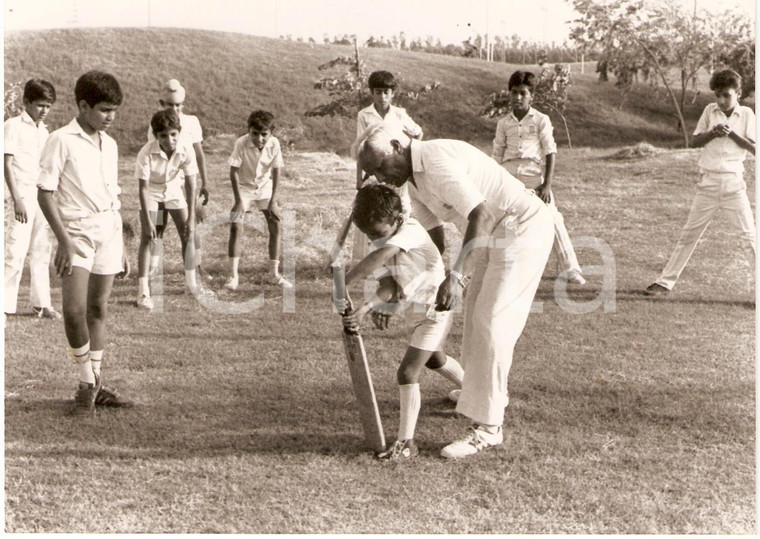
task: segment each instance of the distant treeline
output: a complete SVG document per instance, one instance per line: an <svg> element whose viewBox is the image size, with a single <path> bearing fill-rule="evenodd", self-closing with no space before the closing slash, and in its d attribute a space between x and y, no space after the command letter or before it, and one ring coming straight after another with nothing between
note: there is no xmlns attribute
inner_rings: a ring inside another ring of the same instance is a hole
<svg viewBox="0 0 760 539"><path fill-rule="evenodd" d="M559 45L555 43L548 44L524 41L517 35L510 36L494 36L491 45L492 61L515 64L564 63L581 61L581 53L578 48L567 43ZM486 43L486 37L479 34L459 44L443 44L440 39L431 36L408 39L403 32L390 37L380 36L381 37L369 36L360 46L412 51L471 58L488 59L488 51ZM330 36L325 34L322 39L322 44L353 45L355 36L348 34ZM306 39L289 35L280 35L280 39L292 40L302 42L308 41L311 45L316 45L318 41L313 38ZM598 60L596 53L586 53L585 60L590 61Z"/></svg>

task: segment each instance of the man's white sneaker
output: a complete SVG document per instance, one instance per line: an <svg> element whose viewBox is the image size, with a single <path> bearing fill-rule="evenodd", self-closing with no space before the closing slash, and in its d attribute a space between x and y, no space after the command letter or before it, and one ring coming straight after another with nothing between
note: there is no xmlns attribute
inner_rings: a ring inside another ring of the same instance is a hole
<svg viewBox="0 0 760 539"><path fill-rule="evenodd" d="M231 291L235 291L237 290L239 285L239 281L237 277L229 277L223 286L226 289Z"/></svg>
<svg viewBox="0 0 760 539"><path fill-rule="evenodd" d="M209 289L200 287L196 287L192 288L185 286L185 294L190 294L194 296L199 299L215 299L216 297L213 291Z"/></svg>
<svg viewBox="0 0 760 539"><path fill-rule="evenodd" d="M476 427L472 426L468 428L468 432L465 437L446 446L441 451L441 456L450 459L457 459L473 455L489 447L500 445L503 441L503 434L501 425L498 427L498 431L494 434L488 432L481 426Z"/></svg>
<svg viewBox="0 0 760 539"><path fill-rule="evenodd" d="M451 402L456 403L458 402L461 393L461 389L455 389L451 391L450 391L448 395L448 398Z"/></svg>
<svg viewBox="0 0 760 539"><path fill-rule="evenodd" d="M136 304L138 308L150 311L154 309L154 303L151 297L146 295L142 295L137 299Z"/></svg>
<svg viewBox="0 0 760 539"><path fill-rule="evenodd" d="M564 272L560 274L559 278L573 284L582 285L586 284L586 280L577 269L572 269Z"/></svg>

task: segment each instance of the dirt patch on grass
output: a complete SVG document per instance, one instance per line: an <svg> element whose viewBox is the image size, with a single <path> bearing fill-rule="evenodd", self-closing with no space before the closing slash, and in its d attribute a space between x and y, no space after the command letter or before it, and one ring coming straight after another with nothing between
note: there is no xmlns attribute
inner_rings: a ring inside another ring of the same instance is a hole
<svg viewBox="0 0 760 539"><path fill-rule="evenodd" d="M646 142L641 142L631 146L625 147L606 157L607 159L614 160L625 160L649 157L657 155L665 150L656 147Z"/></svg>

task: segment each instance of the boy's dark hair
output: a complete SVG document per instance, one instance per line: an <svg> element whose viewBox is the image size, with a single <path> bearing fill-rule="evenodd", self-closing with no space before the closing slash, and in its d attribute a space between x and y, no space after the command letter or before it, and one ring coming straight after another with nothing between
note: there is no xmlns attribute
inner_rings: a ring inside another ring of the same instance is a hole
<svg viewBox="0 0 760 539"><path fill-rule="evenodd" d="M738 93L741 90L742 80L741 76L736 72L730 69L725 69L712 74L709 85L711 91L715 91L720 89L731 88L735 89Z"/></svg>
<svg viewBox="0 0 760 539"><path fill-rule="evenodd" d="M254 128L260 130L266 130L273 131L275 128L274 117L270 112L262 110L255 110L249 115L247 125L248 123L248 129Z"/></svg>
<svg viewBox="0 0 760 539"><path fill-rule="evenodd" d="M154 135L157 137L158 133L173 129L181 130L181 126L179 116L174 109L165 109L155 113L151 119L150 125Z"/></svg>
<svg viewBox="0 0 760 539"><path fill-rule="evenodd" d="M382 70L371 72L368 81L368 86L370 90L377 89L389 89L394 90L398 87L395 78L392 73Z"/></svg>
<svg viewBox="0 0 760 539"><path fill-rule="evenodd" d="M41 79L31 79L24 85L23 101L29 103L40 100L55 104L56 98L56 92L54 86L48 81Z"/></svg>
<svg viewBox="0 0 760 539"><path fill-rule="evenodd" d="M75 87L75 97L77 105L83 99L91 108L102 102L118 106L122 104L123 96L120 86L116 78L109 74L101 71L93 70L82 75L77 81Z"/></svg>
<svg viewBox="0 0 760 539"><path fill-rule="evenodd" d="M361 188L357 193L353 210L353 222L360 230L364 231L374 223L383 222L391 224L402 212L402 206L401 199L397 192L392 188L388 186L380 184L371 184Z"/></svg>
<svg viewBox="0 0 760 539"><path fill-rule="evenodd" d="M518 70L513 73L510 77L508 84L508 90L511 90L514 86L524 85L528 86L531 90L532 93L536 84L536 78L533 72Z"/></svg>

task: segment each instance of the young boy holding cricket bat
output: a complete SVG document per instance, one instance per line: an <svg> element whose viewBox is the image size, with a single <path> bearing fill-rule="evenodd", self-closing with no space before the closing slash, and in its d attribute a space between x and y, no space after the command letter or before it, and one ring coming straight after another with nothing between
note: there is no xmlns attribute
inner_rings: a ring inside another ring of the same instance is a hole
<svg viewBox="0 0 760 539"><path fill-rule="evenodd" d="M459 362L443 353L443 346L451 326L451 311L435 311L437 289L446 276L440 253L425 229L414 218L404 217L400 195L392 188L378 183L364 187L358 191L354 205L353 222L372 242L374 249L346 274L346 287L374 274L380 283L373 299L353 311L347 294L349 310L344 317L344 326L355 330L363 318L369 313L378 329L387 329L389 315L409 308L409 325L413 331L408 347L397 372L400 394L400 419L397 439L388 449L377 456L382 460L406 460L420 453L413 439L421 402L419 378L424 366L434 370L461 388L463 372Z"/></svg>

